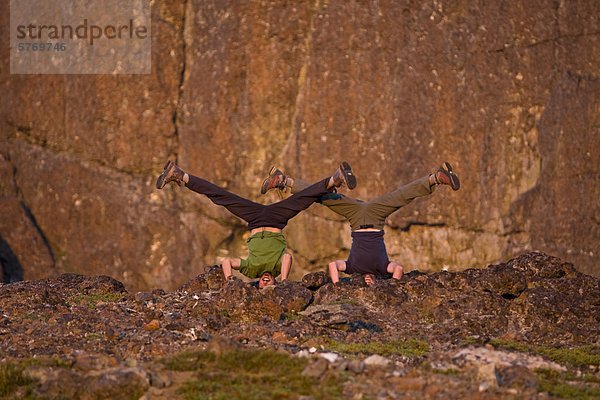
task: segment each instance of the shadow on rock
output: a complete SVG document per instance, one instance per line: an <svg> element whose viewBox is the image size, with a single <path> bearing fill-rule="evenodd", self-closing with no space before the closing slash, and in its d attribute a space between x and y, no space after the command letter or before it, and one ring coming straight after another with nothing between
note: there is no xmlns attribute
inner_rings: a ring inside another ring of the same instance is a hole
<svg viewBox="0 0 600 400"><path fill-rule="evenodd" d="M22 281L24 276L23 268L17 257L6 240L0 236L0 283L10 283Z"/></svg>

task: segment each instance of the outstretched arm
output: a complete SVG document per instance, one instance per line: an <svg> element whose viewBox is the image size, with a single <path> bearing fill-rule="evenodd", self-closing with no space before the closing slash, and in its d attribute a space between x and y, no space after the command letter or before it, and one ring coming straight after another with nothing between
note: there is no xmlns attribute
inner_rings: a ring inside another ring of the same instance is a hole
<svg viewBox="0 0 600 400"><path fill-rule="evenodd" d="M387 272L392 274L392 278L395 279L401 279L403 275L403 267L397 263L393 261L392 261L388 264L387 271Z"/></svg>
<svg viewBox="0 0 600 400"><path fill-rule="evenodd" d="M232 277L232 269L236 269L237 270L240 268L241 264L241 259L239 258L227 258L223 259L221 264L223 272L226 281L231 275Z"/></svg>
<svg viewBox="0 0 600 400"><path fill-rule="evenodd" d="M331 279L334 284L337 284L339 281L339 275L338 271L345 271L346 267L346 262L342 260L337 260L329 263L329 272Z"/></svg>
<svg viewBox="0 0 600 400"><path fill-rule="evenodd" d="M281 282L286 281L288 277L291 270L292 264L292 256L290 253L286 253L282 256L282 260L281 271L280 280Z"/></svg>

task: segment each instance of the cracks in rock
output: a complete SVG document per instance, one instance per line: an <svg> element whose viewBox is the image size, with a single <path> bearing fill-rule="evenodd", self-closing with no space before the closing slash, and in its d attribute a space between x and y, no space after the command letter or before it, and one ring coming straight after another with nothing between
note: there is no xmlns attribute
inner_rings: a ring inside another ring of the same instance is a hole
<svg viewBox="0 0 600 400"><path fill-rule="evenodd" d="M511 50L528 49L550 43L555 43L558 41L565 39L572 39L591 36L595 36L600 35L600 31L595 32L583 33L576 34L564 35L560 35L560 34L555 37L541 40L534 43L530 43L521 45L518 45L514 43L508 44L501 48L489 50L486 52L491 53L503 53L506 51Z"/></svg>
<svg viewBox="0 0 600 400"><path fill-rule="evenodd" d="M215 216L203 210L204 204L189 206L185 204L179 206L182 211L192 211L197 214L223 227L230 229L234 231L239 230L243 230L247 229L247 225L243 224L240 219L232 214L227 214L227 216Z"/></svg>
<svg viewBox="0 0 600 400"><path fill-rule="evenodd" d="M14 192L15 197L19 198L21 196L22 198L22 196L17 180L16 176L17 174L17 169L14 163L12 163L9 152L1 154L4 158L10 165L12 169L12 176L11 176L14 188L15 188L15 194Z"/></svg>
<svg viewBox="0 0 600 400"><path fill-rule="evenodd" d="M22 143L38 151L46 152L55 158L65 162L75 163L87 170L99 172L108 176L115 172L126 176L133 179L148 177L148 172L144 170L131 168L123 168L115 166L111 161L107 161L99 158L95 159L83 159L79 153L73 153L59 148L48 143L44 140L39 140L32 136L23 135L22 137L12 137L10 141Z"/></svg>
<svg viewBox="0 0 600 400"><path fill-rule="evenodd" d="M44 233L28 204L20 187L18 183L17 177L18 171L16 166L11 159L10 154L6 154L5 157L12 167L12 178L15 189L15 195L19 202L25 214L35 229L42 240L49 253L52 263L52 268L56 268L57 264L55 255L51 245L47 237Z"/></svg>
<svg viewBox="0 0 600 400"><path fill-rule="evenodd" d="M113 162L99 158L94 158L86 159L78 152L71 152L52 143L47 141L45 136L38 137L33 134L34 128L25 126L17 125L7 120L7 124L14 128L13 134L9 133L8 137L9 141L22 143L42 151L50 153L54 157L79 164L83 167L94 169L104 169L105 173L115 172L124 174L130 177L148 177L148 172L141 169L117 167Z"/></svg>
<svg viewBox="0 0 600 400"><path fill-rule="evenodd" d="M49 241L41 228L38 223L33 213L25 201L21 198L20 204L25 213L32 224L43 241L44 245L47 249L49 254L52 261L52 267L56 269L56 258Z"/></svg>
<svg viewBox="0 0 600 400"><path fill-rule="evenodd" d="M525 288L517 290L511 291L505 291L497 292L488 288L482 290L484 291L484 292L492 294L499 295L503 298L510 301L518 299L521 295L521 294L525 292Z"/></svg>
<svg viewBox="0 0 600 400"><path fill-rule="evenodd" d="M315 10L311 16L307 33L304 43L306 53L301 67L299 71L297 81L298 89L295 101L294 110L291 122L291 131L287 141L281 151L281 158L285 159L288 151L292 148L295 154L292 157L294 160L298 174L302 175L300 159L301 145L301 134L303 122L303 107L305 103L305 96L310 80L307 75L311 60L312 42L313 31L314 29L315 16L320 8L320 1L316 0L314 6Z"/></svg>
<svg viewBox="0 0 600 400"><path fill-rule="evenodd" d="M516 229L514 230L503 232L496 234L502 237L506 237L526 233L526 231L525 230Z"/></svg>
<svg viewBox="0 0 600 400"><path fill-rule="evenodd" d="M514 300L519 298L527 289L527 287L523 287L515 290L507 290L500 294L504 299L509 300Z"/></svg>
<svg viewBox="0 0 600 400"><path fill-rule="evenodd" d="M552 43L552 72L554 76L552 78L552 87L554 87L554 83L556 80L556 78L559 74L560 68L558 65L557 61L559 58L559 53L560 51L555 40ZM557 38L561 36L560 21L560 11L563 6L562 0L557 0L559 1L555 1L554 14L554 19L555 23L554 30L554 34Z"/></svg>
<svg viewBox="0 0 600 400"><path fill-rule="evenodd" d="M247 227L241 226L230 226L231 230L230 234L218 243L215 247L215 249L228 249L235 243L238 238L243 238L243 235ZM228 255L228 257L241 257L241 255L237 255Z"/></svg>
<svg viewBox="0 0 600 400"><path fill-rule="evenodd" d="M178 89L175 107L173 111L172 120L174 136L176 142L174 158L178 162L179 144L179 134L180 114L182 106L181 104L183 96L185 82L185 78L187 66L187 45L185 33L186 31L186 26L188 22L188 13L189 1L185 0L183 4L184 9L179 34L182 41L182 62L181 69L179 74Z"/></svg>
<svg viewBox="0 0 600 400"><path fill-rule="evenodd" d="M408 221L407 223L402 226L394 226L386 225L389 227L394 230L405 232L409 232L412 227L415 226L430 227L434 228L447 227L447 224L443 223L430 223L422 221Z"/></svg>

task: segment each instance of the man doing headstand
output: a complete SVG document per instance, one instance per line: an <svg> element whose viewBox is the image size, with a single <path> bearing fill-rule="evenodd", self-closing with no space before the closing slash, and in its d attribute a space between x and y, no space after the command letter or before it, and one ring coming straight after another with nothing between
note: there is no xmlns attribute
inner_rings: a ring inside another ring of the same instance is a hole
<svg viewBox="0 0 600 400"><path fill-rule="evenodd" d="M169 160L166 164L163 171L157 180L156 187L161 190L166 184L173 182L181 186L182 182L190 190L206 196L215 204L223 206L232 213L247 222L251 235L247 240L249 255L247 259L235 258L227 258L222 261L222 269L226 279L232 275L232 269L238 270L244 275L250 278L260 278L258 287L274 284L275 278L281 274L281 281L286 280L290 272L292 261L292 255L286 252L286 241L281 230L286 226L289 220L323 196L328 194L333 187L340 187L343 183L352 189L356 186L356 180L348 163L342 162L333 175L303 189L284 200L268 205L263 205L238 196L206 180L189 174L180 169L176 164Z"/></svg>
<svg viewBox="0 0 600 400"><path fill-rule="evenodd" d="M390 276L395 279L400 279L403 274L403 267L397 263L389 260L383 237L386 218L401 207L405 206L417 198L431 194L437 185L449 185L454 190L458 190L460 186L459 179L448 162L444 162L435 172L398 188L391 192L366 202L346 196L342 194L330 193L323 195L319 202L326 206L336 213L344 217L350 222L352 233L352 243L348 260L337 260L329 263L329 274L334 284L339 281L339 270L349 274L360 273L365 274L365 282L369 285L374 282L374 276ZM306 183L299 180L295 182L291 177L285 175L278 169L272 168L268 177L263 183L261 189L262 194L273 188L284 190L289 187L293 193L306 187Z"/></svg>

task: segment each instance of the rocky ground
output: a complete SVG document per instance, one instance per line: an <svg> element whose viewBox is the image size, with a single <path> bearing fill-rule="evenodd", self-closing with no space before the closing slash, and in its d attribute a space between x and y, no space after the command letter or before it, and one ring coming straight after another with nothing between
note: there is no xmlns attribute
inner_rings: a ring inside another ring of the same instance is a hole
<svg viewBox="0 0 600 400"><path fill-rule="evenodd" d="M0 285L0 398L170 399L175 398L350 398L354 399L437 398L600 398L600 279L577 272L573 265L541 253L528 253L502 264L459 272L407 273L401 281L386 280L367 288L358 277L333 286L322 272L310 273L300 282L287 282L262 290L238 279L224 281L218 267L212 267L177 290L128 293L120 282L105 276L92 277L68 274L52 279Z"/></svg>

